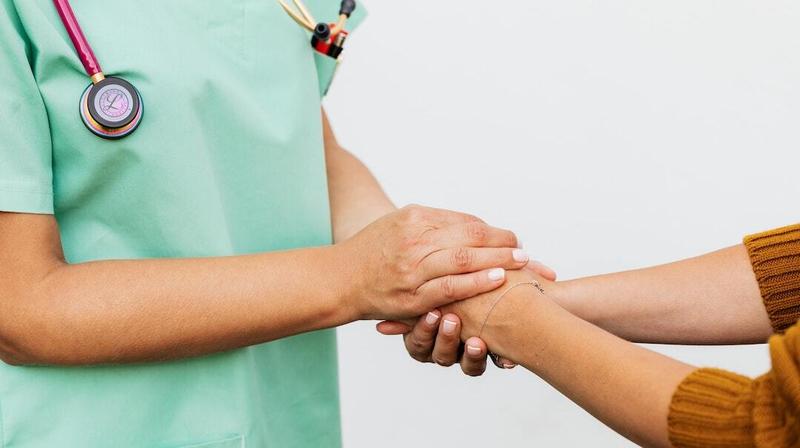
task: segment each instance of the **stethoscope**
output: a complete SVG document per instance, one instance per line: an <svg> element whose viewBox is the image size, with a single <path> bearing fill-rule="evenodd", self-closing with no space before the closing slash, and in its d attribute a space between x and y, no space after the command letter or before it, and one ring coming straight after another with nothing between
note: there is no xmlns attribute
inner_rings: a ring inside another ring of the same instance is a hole
<svg viewBox="0 0 800 448"><path fill-rule="evenodd" d="M142 120L144 106L140 93L131 83L119 77L105 76L96 57L81 28L68 0L53 0L62 22L72 42L91 83L82 94L80 101L80 115L83 122L90 131L105 139L118 139L129 135L137 129ZM336 24L317 23L300 0L292 0L299 12L295 11L283 0L278 0L289 15L304 28L312 32L311 43L315 50L335 59L339 58L348 34L344 28L347 20L355 9L356 5L355 0L342 0L338 20Z"/></svg>

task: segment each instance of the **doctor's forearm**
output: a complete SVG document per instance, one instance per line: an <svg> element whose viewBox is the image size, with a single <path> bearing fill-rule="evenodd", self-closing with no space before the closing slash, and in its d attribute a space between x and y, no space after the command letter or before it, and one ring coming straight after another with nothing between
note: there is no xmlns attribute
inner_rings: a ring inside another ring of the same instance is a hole
<svg viewBox="0 0 800 448"><path fill-rule="evenodd" d="M0 213L0 359L8 363L70 365L156 361L208 354L347 323L359 319L406 319L443 305L501 287L505 271L491 268L519 269L522 265L511 257L517 241L513 233L490 227L471 216L437 209L407 207L373 223L346 242L333 246L249 255L206 258L113 260L68 264L64 257L56 219L51 215ZM470 266L457 263L453 252L472 253ZM412 238L426 232L426 239Z"/></svg>
<svg viewBox="0 0 800 448"><path fill-rule="evenodd" d="M344 241L378 218L397 209L382 189L378 181L361 161L339 145L323 110L323 123L328 180L332 219L334 242Z"/></svg>
<svg viewBox="0 0 800 448"><path fill-rule="evenodd" d="M332 247L247 256L198 259L103 261L71 265L63 264L52 270L22 302L4 308L5 317L3 332L4 352L15 362L27 364L62 364L69 365L158 361L206 354L268 341L308 331L341 325L357 318L346 305L340 279L348 277L347 263L337 259Z"/></svg>
<svg viewBox="0 0 800 448"><path fill-rule="evenodd" d="M698 257L654 267L560 282L553 292L556 301L570 312L628 340L640 342L706 344L763 343L773 332L745 246L739 245Z"/></svg>

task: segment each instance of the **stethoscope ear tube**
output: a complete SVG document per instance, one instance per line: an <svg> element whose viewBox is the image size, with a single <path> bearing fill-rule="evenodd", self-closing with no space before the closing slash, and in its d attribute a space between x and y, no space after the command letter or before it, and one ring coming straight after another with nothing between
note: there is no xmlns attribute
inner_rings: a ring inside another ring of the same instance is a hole
<svg viewBox="0 0 800 448"><path fill-rule="evenodd" d="M281 6L292 19L301 26L312 33L311 43L313 48L317 51L333 58L338 59L343 49L344 44L348 34L345 27L347 21L356 8L356 0L342 0L340 7L338 22L330 24L322 22L317 22L310 13L301 0L292 0L297 10L290 7L286 0L278 0Z"/></svg>
<svg viewBox="0 0 800 448"><path fill-rule="evenodd" d="M345 15L349 18L356 8L356 0L343 0L341 3L339 15Z"/></svg>

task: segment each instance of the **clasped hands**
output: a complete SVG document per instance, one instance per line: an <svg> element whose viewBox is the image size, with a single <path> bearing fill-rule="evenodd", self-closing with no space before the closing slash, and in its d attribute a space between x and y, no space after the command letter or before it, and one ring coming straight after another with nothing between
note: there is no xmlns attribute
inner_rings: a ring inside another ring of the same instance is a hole
<svg viewBox="0 0 800 448"><path fill-rule="evenodd" d="M555 284L556 274L549 268L539 262L532 262L517 271L508 271L506 282L498 288L471 298L454 302L440 309L433 310L418 318L399 321L383 321L377 324L377 331L385 335L402 335L407 352L415 360L425 363L435 363L441 366L448 367L458 363L465 374L471 376L480 376L486 371L488 350L495 351L494 347L487 347L487 342L493 329L514 318L515 300L538 294L533 288L541 287L541 292ZM509 369L516 367L516 363L507 357L496 356L494 361L498 368ZM536 281L536 286L532 285L516 288L532 281Z"/></svg>
<svg viewBox="0 0 800 448"><path fill-rule="evenodd" d="M385 335L403 335L407 352L417 361L449 366L459 362L464 373L472 376L480 375L486 370L487 344L477 336L489 310L490 302L515 281L524 281L536 278L542 281L555 281L555 273L544 265L530 261L528 255L519 247L516 235L512 232L490 226L476 217L462 213L416 206L408 206L377 221L343 244L341 248L349 252L346 260L358 260L350 274L352 291L345 295L356 298L353 318L383 320L376 328ZM500 358L498 364L507 369L515 366L511 360Z"/></svg>

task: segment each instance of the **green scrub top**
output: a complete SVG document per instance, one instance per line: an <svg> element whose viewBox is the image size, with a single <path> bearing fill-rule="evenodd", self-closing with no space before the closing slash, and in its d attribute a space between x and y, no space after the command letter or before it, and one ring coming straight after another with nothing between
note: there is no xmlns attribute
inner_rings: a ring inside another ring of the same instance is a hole
<svg viewBox="0 0 800 448"><path fill-rule="evenodd" d="M119 141L103 140L85 129L79 114L78 102L89 81L50 0L0 0L0 211L56 214L67 262L76 263L94 260L235 255L330 244L331 236L320 105L334 63L315 56L306 33L272 0L73 0L72 6L107 75L118 75L132 82L143 95L144 121L136 132ZM47 367L17 367L0 363L0 447L336 447L341 445L335 331L321 331L210 356L165 363L77 368ZM307 0L317 19L334 20L338 14L338 0ZM351 21L352 29L364 12L360 8Z"/></svg>

